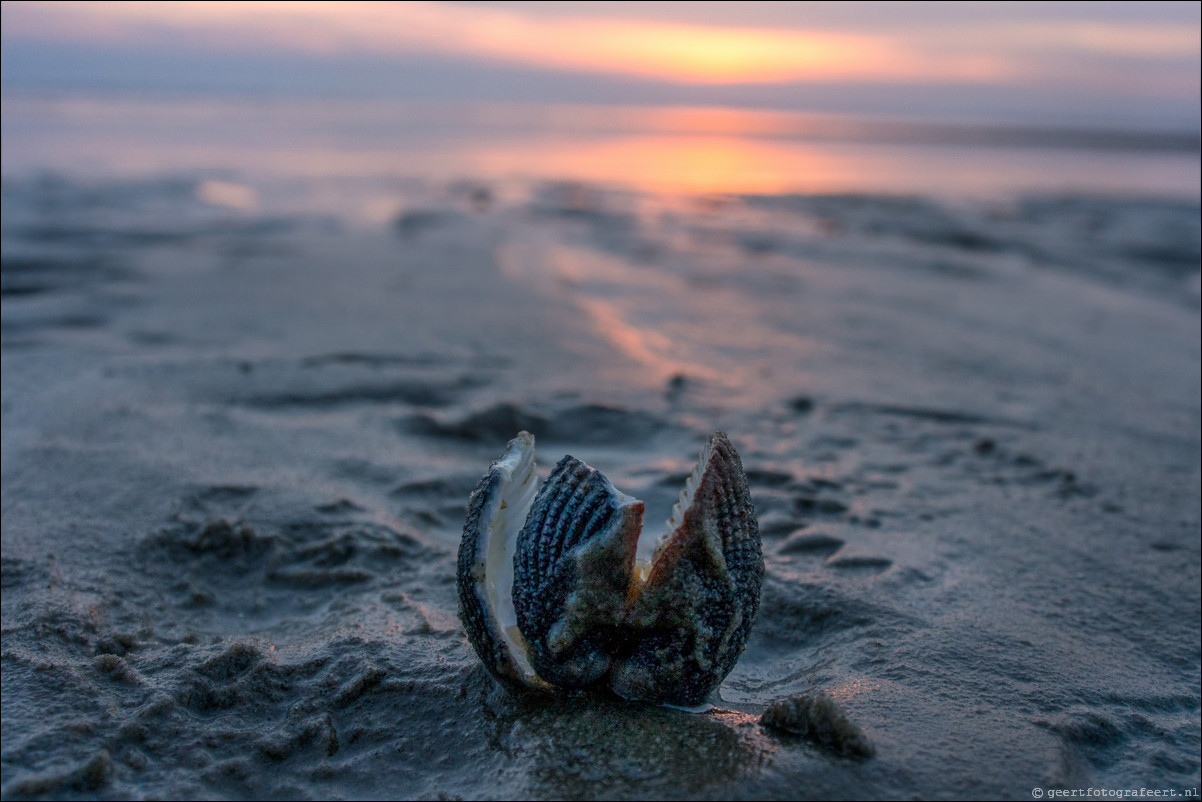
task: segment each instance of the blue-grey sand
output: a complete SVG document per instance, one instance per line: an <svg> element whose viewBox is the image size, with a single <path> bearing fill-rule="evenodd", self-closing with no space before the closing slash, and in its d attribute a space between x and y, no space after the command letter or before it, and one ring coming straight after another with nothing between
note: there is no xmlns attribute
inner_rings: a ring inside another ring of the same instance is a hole
<svg viewBox="0 0 1202 802"><path fill-rule="evenodd" d="M3 798L35 798L1031 798L1033 789L1187 790L1200 785L1200 448L1199 201L1189 197L1077 192L958 198L903 194L669 194L581 182L293 177L262 180L230 171L5 174L2 241ZM470 491L520 429L538 437L540 476L571 453L646 502L648 527L664 520L709 433L726 431L744 460L767 569L757 621L714 709L698 714L587 693L525 698L506 691L483 669L458 620L454 564ZM774 704L773 720L818 720L819 738L760 723ZM368 220L327 210L368 206L386 195L395 207Z"/></svg>

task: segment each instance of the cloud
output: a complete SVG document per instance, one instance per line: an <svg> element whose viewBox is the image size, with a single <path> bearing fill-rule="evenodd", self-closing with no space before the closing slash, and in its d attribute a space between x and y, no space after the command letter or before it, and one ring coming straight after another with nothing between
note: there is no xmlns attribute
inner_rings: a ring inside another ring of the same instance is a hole
<svg viewBox="0 0 1202 802"><path fill-rule="evenodd" d="M1073 53L1152 58L1198 55L1198 26L1081 19L973 24L960 17L945 25L927 11L913 24L891 30L868 19L856 24L820 27L745 27L605 15L539 14L536 8L481 7L438 3L294 2L271 0L264 2L49 2L4 4L4 37L36 38L92 44L153 45L169 42L220 52L276 50L320 56L362 54L402 56L424 54L490 60L538 68L633 76L688 83L791 83L817 81L938 82L1007 82L1031 74L1031 55Z"/></svg>

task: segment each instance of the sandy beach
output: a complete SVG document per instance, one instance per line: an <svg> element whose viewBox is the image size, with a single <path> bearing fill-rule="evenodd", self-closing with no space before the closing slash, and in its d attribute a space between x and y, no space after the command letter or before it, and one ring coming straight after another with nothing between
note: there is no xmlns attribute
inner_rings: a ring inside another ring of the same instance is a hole
<svg viewBox="0 0 1202 802"><path fill-rule="evenodd" d="M1200 444L1199 207L1196 199L1140 194L1012 194L986 199L887 194L671 194L570 181L416 180L386 184L391 210L370 221L321 211L314 198L371 206L380 182L193 173L95 178L46 173L4 176L2 278L3 798L30 798L1030 798L1033 788L1198 789ZM648 521L663 520L709 433L727 431L746 466L768 566L757 623L714 711L698 715L582 693L552 700L514 697L484 672L457 619L455 557L471 488L519 429L535 433L542 476L568 452L605 472L620 489L646 500ZM835 701L876 752L861 760L758 723L772 701L820 691Z"/></svg>

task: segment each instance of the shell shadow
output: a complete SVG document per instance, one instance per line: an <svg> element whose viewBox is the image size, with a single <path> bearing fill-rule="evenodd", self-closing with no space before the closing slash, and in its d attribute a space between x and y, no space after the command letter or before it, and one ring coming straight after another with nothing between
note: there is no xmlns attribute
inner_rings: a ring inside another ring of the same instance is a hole
<svg viewBox="0 0 1202 802"><path fill-rule="evenodd" d="M538 694L511 695L499 689L484 700L490 747L504 754L511 766L525 774L530 798L588 799L681 798L731 794L739 781L762 766L766 752L779 747L762 734L753 715L720 709L700 714L644 704L629 703L598 692L580 692L566 696L550 697Z"/></svg>

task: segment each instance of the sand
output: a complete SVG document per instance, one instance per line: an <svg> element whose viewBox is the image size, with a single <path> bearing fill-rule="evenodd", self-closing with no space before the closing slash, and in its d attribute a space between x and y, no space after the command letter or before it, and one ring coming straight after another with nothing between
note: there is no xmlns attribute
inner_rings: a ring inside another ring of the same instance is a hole
<svg viewBox="0 0 1202 802"><path fill-rule="evenodd" d="M2 204L3 798L902 798L1027 798L1037 788L1196 789L1199 783L1200 441L1199 204L1188 200L1060 194L962 202L902 196L669 196L584 185L409 182L398 217L376 226L278 204L240 204L228 176L87 180L6 177ZM520 428L536 433L542 474L569 452L646 501L649 521L663 520L709 432L726 430L743 457L759 517L767 569L758 621L714 711L698 715L582 693L551 700L514 697L483 671L456 618L455 557L470 490ZM808 717L830 709L826 740L760 724L763 711L792 699ZM355 194L356 188L313 180L304 191ZM288 197L292 186L251 186L257 198Z"/></svg>

